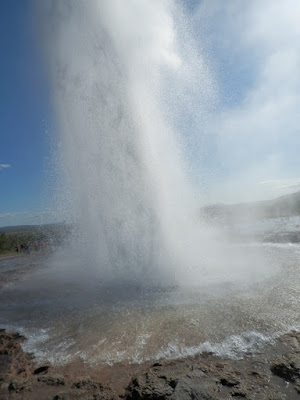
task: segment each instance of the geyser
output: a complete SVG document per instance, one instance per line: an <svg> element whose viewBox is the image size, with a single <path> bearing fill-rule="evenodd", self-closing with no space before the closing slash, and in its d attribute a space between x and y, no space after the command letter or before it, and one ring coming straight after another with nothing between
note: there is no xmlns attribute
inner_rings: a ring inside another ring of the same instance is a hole
<svg viewBox="0 0 300 400"><path fill-rule="evenodd" d="M228 277L228 269L241 275L251 264L251 275L258 264L250 257L244 258L245 250L229 249L221 243L225 240L199 221L200 202L190 182L187 165L184 161L188 152L184 150L186 142L192 143L188 130L208 113L214 102L216 91L208 67L199 53L194 49L184 22L183 12L175 2L158 0L122 1L118 0L85 2L64 0L39 4L42 11L48 63L52 78L53 96L60 141L61 166L65 179L62 187L63 211L77 228L72 239L72 252L81 269L98 271L103 280L174 284L182 281L198 284L216 271ZM243 268L239 254L243 254Z"/></svg>
<svg viewBox="0 0 300 400"><path fill-rule="evenodd" d="M48 55L53 84L53 93L59 131L61 135L62 165L65 175L69 201L66 208L71 212L71 219L79 228L79 240L76 244L82 254L89 255L88 262L101 267L101 276L135 279L160 279L167 272L169 278L175 264L183 264L186 260L187 244L190 240L190 231L186 231L191 219L195 224L197 205L185 175L179 143L180 138L174 131L180 100L174 100L174 96L180 96L190 83L186 77L194 73L189 64L193 55L184 58L179 52L181 45L176 34L175 26L176 8L172 2L148 1L117 1L84 3L80 1L56 1L43 6ZM208 92L209 83L202 79L203 91ZM203 66L198 61L198 66L207 75ZM166 87L167 80L174 88ZM176 84L172 79L176 74Z"/></svg>

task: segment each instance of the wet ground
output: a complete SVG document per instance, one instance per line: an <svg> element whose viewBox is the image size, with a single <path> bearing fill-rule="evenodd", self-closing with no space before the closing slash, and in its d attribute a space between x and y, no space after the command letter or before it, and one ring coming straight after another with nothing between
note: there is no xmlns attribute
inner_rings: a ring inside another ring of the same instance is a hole
<svg viewBox="0 0 300 400"><path fill-rule="evenodd" d="M257 275L257 266L253 270L253 279L242 280L228 274L226 279L217 277L208 281L203 270L203 280L191 286L160 286L152 287L133 285L109 285L83 274L70 276L62 271L57 263L53 267L53 258L35 255L0 261L0 272L2 287L0 293L0 326L23 333L28 339L24 346L27 351L33 352L39 361L49 361L57 365L80 360L89 364L112 364L123 361L134 363L191 356L208 351L220 356L239 358L245 353L259 351L279 335L300 326L299 306L300 280L299 258L300 248L298 244L278 244L270 243L246 245L261 248L269 267Z"/></svg>

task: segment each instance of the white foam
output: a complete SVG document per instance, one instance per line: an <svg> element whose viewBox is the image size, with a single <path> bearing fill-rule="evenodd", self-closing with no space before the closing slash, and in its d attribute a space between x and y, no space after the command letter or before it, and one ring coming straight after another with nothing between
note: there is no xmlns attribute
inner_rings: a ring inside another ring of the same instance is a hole
<svg viewBox="0 0 300 400"><path fill-rule="evenodd" d="M234 359L238 359L242 358L244 354L249 352L254 353L261 351L266 344L271 344L274 340L274 336L267 336L257 332L253 331L243 333L240 335L233 335L227 338L223 341L219 343L213 343L206 341L196 346L186 347L182 347L175 343L170 343L167 348L162 349L156 354L155 358L160 359L173 359L190 356L195 356L204 353L212 353L215 355L222 357L228 357Z"/></svg>

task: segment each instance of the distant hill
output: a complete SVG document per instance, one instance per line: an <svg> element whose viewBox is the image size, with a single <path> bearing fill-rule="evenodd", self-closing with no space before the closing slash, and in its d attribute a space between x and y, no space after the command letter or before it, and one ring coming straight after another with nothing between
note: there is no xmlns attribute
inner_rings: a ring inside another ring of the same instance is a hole
<svg viewBox="0 0 300 400"><path fill-rule="evenodd" d="M61 229L61 228L66 226L66 224L60 223L54 223L54 224L34 225L22 225L12 226L0 227L0 232L3 233L11 233L30 232L34 232L44 230L52 230Z"/></svg>
<svg viewBox="0 0 300 400"><path fill-rule="evenodd" d="M206 206L201 209L201 215L207 219L221 220L230 222L268 218L289 217L291 216L300 215L300 191L298 192L282 196L272 200L261 201L228 205L222 204L212 205Z"/></svg>

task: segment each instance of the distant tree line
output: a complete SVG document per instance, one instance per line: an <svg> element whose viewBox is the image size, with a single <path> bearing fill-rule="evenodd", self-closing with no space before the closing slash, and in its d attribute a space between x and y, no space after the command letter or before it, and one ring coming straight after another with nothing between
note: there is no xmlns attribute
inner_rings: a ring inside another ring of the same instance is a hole
<svg viewBox="0 0 300 400"><path fill-rule="evenodd" d="M13 232L11 233L0 233L0 254L11 252L15 251L17 246L22 244L33 243L33 242L43 240L37 234L33 232L31 234L30 232L22 233L23 232L17 233Z"/></svg>
<svg viewBox="0 0 300 400"><path fill-rule="evenodd" d="M26 245L32 245L37 242L42 244L42 242L48 246L58 246L66 243L70 235L71 230L71 226L62 224L55 224L47 226L48 225L40 226L26 227L26 229L18 230L18 226L16 229L6 229L0 230L0 254L15 252L17 251L17 246Z"/></svg>

